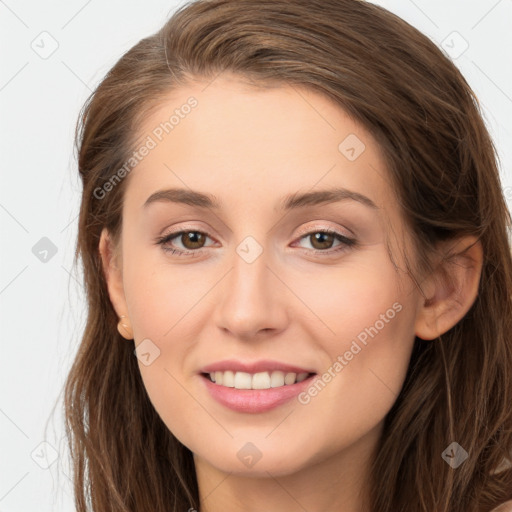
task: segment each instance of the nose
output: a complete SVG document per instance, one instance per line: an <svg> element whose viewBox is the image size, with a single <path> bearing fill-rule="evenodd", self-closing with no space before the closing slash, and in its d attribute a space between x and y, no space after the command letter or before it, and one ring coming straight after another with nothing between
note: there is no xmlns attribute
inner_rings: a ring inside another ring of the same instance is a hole
<svg viewBox="0 0 512 512"><path fill-rule="evenodd" d="M284 330L288 322L287 303L292 295L283 281L276 269L269 266L269 262L265 250L256 260L249 263L235 252L233 259L233 265L218 289L218 302L215 309L214 320L219 328L237 338L245 340L272 336Z"/></svg>

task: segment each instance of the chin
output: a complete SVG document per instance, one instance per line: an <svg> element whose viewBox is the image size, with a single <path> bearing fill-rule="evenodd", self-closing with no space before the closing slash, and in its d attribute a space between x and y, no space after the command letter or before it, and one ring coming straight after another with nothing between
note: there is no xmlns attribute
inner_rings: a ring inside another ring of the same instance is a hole
<svg viewBox="0 0 512 512"><path fill-rule="evenodd" d="M282 442L279 447L272 443L262 441L254 443L249 442L241 443L236 439L231 441L231 446L222 445L222 443L215 443L219 450L214 453L209 452L202 456L199 451L194 453L194 459L201 458L210 465L223 472L250 477L269 477L269 473L273 476L283 476L293 474L312 464L312 460L305 455L303 447L289 445L284 449Z"/></svg>

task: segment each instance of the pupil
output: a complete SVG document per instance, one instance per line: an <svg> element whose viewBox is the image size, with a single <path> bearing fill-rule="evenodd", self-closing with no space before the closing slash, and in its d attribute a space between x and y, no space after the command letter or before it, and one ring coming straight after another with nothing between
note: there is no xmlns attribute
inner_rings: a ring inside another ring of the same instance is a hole
<svg viewBox="0 0 512 512"><path fill-rule="evenodd" d="M320 242L322 248L329 248L330 241L332 244L332 237L334 236L328 233L317 233L313 235L315 240L315 242ZM328 239L326 240L322 240L324 237Z"/></svg>
<svg viewBox="0 0 512 512"><path fill-rule="evenodd" d="M196 248L194 244L200 244L201 240L202 237L203 239L203 235L197 232L187 232L189 233L185 233L185 240L189 243L193 244L194 246L190 248ZM184 245L187 246L187 244Z"/></svg>

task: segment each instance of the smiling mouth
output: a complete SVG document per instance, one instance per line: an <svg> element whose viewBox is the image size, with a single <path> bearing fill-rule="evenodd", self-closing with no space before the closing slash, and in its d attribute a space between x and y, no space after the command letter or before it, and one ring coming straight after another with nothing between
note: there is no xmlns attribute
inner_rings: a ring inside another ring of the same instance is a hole
<svg viewBox="0 0 512 512"><path fill-rule="evenodd" d="M219 386L244 390L260 390L290 386L300 382L316 374L306 372L300 373L277 371L269 371L254 373L226 371L217 371L209 373L203 373L200 375Z"/></svg>

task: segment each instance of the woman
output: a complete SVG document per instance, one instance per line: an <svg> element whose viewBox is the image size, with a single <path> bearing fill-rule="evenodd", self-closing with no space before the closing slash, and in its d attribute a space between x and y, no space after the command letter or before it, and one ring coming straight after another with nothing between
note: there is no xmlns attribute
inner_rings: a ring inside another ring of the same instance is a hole
<svg viewBox="0 0 512 512"><path fill-rule="evenodd" d="M488 512L512 499L512 344L510 216L502 193L494 148L479 111L477 99L458 70L429 39L387 10L358 0L216 0L192 2L179 10L158 33L140 42L121 58L92 95L83 112L77 137L83 191L77 251L83 262L89 309L83 341L66 384L67 430L74 462L77 511L218 511L252 510Z"/></svg>

